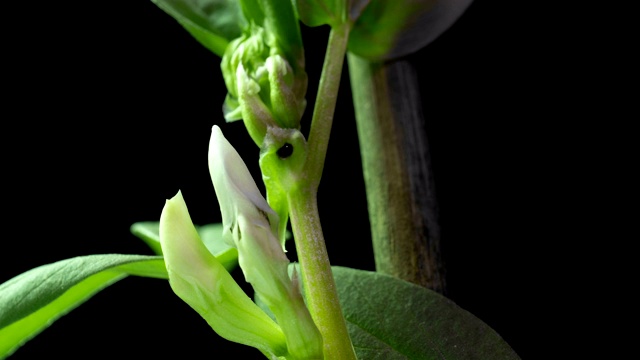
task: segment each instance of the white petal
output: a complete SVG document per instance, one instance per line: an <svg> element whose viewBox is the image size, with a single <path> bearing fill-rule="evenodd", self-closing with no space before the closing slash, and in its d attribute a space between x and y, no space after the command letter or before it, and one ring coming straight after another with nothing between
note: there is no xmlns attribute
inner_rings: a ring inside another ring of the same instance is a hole
<svg viewBox="0 0 640 360"><path fill-rule="evenodd" d="M256 225L271 229L271 223L277 219L277 215L271 208L263 197L244 162L237 152L226 139L218 126L213 126L209 149L209 170L219 203L226 231L237 222L238 214L243 214L247 220Z"/></svg>

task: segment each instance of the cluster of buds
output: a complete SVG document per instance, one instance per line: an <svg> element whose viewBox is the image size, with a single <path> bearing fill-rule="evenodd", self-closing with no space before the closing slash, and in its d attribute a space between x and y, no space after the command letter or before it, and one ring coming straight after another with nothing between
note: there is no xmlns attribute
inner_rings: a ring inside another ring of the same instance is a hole
<svg viewBox="0 0 640 360"><path fill-rule="evenodd" d="M221 210L223 226L221 240L237 249L238 261L246 280L254 289L256 303L249 298L217 259L207 250L190 219L186 205L180 193L166 203L160 219L160 239L171 286L175 293L200 314L219 335L230 340L257 348L270 359L323 359L323 339L305 304L297 272L293 269L285 253L284 240L288 211L284 189L274 176L272 182L266 181L269 203L262 196L245 164L218 127L214 125L209 148L209 169ZM221 68L228 93L222 108L226 122L243 120L250 136L261 149L261 165L269 175L279 169L280 148L290 149L286 163L303 164L305 156L305 140L299 132L301 118L306 106L307 77L298 21L290 0L241 0L235 4L240 12L231 6L224 11L237 18L241 36L229 38L224 27L208 29L212 39L221 34L228 44L213 48L218 55L222 55ZM264 304L267 308L258 306L256 302ZM203 34L191 32L197 37Z"/></svg>
<svg viewBox="0 0 640 360"><path fill-rule="evenodd" d="M242 36L230 42L225 51L221 64L222 71L228 92L223 108L225 118L228 122L242 119L249 133L258 146L260 147L269 127L299 129L301 118L306 106L307 75L304 69L304 62L289 53L279 43L277 36L263 27L252 22L247 28Z"/></svg>
<svg viewBox="0 0 640 360"><path fill-rule="evenodd" d="M171 286L175 293L201 315L218 334L230 340L256 347L270 358L303 359L323 359L322 337L305 305L296 271L289 275L289 261L280 240L279 219L277 213L268 205L239 155L226 139L219 128L214 125L209 150L209 167L213 184L220 204L223 223L222 239L238 250L238 261L247 282L251 284L257 297L268 307L275 317L275 322L247 296L215 257L206 249L190 219L187 208L180 193L165 204L160 221L160 239Z"/></svg>

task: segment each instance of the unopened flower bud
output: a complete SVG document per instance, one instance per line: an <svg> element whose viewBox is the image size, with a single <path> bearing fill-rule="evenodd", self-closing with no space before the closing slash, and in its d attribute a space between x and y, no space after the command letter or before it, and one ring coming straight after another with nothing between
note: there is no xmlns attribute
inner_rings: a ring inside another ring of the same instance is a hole
<svg viewBox="0 0 640 360"><path fill-rule="evenodd" d="M160 217L160 240L172 290L203 317L216 333L229 340L255 347L264 353L273 356L280 356L287 353L286 342L281 328L248 297L223 266L207 249L201 240L190 218L186 205L180 192L173 198L167 201Z"/></svg>
<svg viewBox="0 0 640 360"><path fill-rule="evenodd" d="M304 64L290 64L274 35L260 26L252 23L241 37L231 42L225 51L221 64L222 71L228 91L223 108L225 118L228 122L243 119L251 136L258 146L262 146L262 141L266 133L266 128L270 126L298 129L306 104L305 96L307 84L307 76L304 70Z"/></svg>
<svg viewBox="0 0 640 360"><path fill-rule="evenodd" d="M233 147L227 142L218 126L213 126L209 155L209 168L216 193L220 203L225 237L232 240L238 251L238 260L246 280L274 314L285 335L288 350L294 359L323 359L322 338L312 319L300 292L299 285L288 276L289 261L279 240L279 217L262 196L244 163Z"/></svg>

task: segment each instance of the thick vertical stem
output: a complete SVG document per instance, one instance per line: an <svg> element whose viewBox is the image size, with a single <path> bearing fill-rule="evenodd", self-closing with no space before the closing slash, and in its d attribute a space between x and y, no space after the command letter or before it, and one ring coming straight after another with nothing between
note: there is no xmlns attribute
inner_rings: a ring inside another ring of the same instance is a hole
<svg viewBox="0 0 640 360"><path fill-rule="evenodd" d="M403 60L384 64L371 62L349 53L349 67L367 197L376 266L376 270L441 292L445 290L444 268L439 251L440 232L437 220L437 209L423 118L420 103L418 86L412 66Z"/></svg>

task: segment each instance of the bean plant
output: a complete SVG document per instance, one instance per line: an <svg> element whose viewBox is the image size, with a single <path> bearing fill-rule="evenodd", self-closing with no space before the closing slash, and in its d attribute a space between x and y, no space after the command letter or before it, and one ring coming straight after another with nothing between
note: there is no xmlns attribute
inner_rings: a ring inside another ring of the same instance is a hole
<svg viewBox="0 0 640 360"><path fill-rule="evenodd" d="M379 242L385 229L372 226L377 272L330 265L317 203L344 63L347 58L359 131L372 137L359 139L369 156L363 156L369 202L375 202L382 179L375 177L392 171L367 162L395 163L381 158L378 149L392 154L398 145L391 140L391 133L382 132L383 143L374 142L381 127L386 94L376 87L376 77L386 60L415 51L436 37L469 3L455 0L456 9L437 0L238 0L152 0L207 49L218 56L227 94L221 109L225 122L212 123L208 154L208 168L223 222L199 226L193 224L188 205L179 189L159 212L159 221L134 223L130 231L147 244L156 255L112 254L80 256L37 267L0 284L0 358L7 358L53 322L104 289L129 275L167 281L172 291L209 325L213 335L252 348L269 359L519 359L496 332L438 292L443 289L437 257L426 256L421 264L410 261L412 254L422 251L393 237L399 251ZM330 28L322 74L307 74L301 26ZM231 144L224 135L226 125L242 121L253 144ZM395 218L410 219L399 206L392 205L381 213L370 213L372 224L386 219L394 225ZM243 159L233 146L256 146L259 151L258 159ZM311 109L306 98L310 76L319 78L316 98ZM258 162L263 178L254 180L244 161ZM232 274L238 266L252 291L248 292ZM305 112L313 112L307 133L303 133L301 121ZM293 241L297 262L290 262L286 243ZM395 253L407 260L409 271L400 270ZM424 36L414 36L423 22L427 30ZM265 193L260 192L257 182L263 182Z"/></svg>

